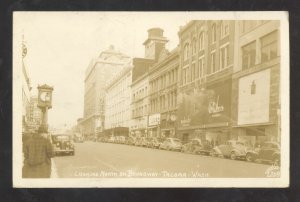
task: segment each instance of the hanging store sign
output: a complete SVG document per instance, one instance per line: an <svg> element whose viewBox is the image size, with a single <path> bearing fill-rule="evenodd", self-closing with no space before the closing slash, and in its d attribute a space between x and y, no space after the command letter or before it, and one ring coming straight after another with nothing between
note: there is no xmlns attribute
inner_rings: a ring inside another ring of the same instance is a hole
<svg viewBox="0 0 300 202"><path fill-rule="evenodd" d="M149 121L148 126L153 126L161 124L160 123L160 113L157 113L149 116Z"/></svg>

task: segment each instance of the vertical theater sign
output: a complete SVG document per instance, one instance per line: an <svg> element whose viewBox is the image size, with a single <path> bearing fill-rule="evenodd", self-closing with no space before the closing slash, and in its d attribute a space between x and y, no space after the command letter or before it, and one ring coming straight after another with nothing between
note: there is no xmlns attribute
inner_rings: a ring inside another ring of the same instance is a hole
<svg viewBox="0 0 300 202"><path fill-rule="evenodd" d="M179 96L178 121L179 129L178 127L179 132L182 136L183 140L187 139L196 138L207 139L213 141L217 141L217 139L221 139L221 141L228 138L228 128L230 124L231 102L231 80L227 80L205 87L207 88L196 88L189 92L182 92Z"/></svg>

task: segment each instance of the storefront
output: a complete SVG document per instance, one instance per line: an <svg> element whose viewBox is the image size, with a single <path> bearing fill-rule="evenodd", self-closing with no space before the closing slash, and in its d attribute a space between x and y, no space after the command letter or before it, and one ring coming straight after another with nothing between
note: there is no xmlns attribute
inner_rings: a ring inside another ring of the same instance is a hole
<svg viewBox="0 0 300 202"><path fill-rule="evenodd" d="M178 119L177 123L179 127L178 128L178 133L179 137L184 142L194 138L199 138L203 140L208 140L212 142L212 144L220 144L225 142L230 139L231 129L230 130L231 120L230 116L231 114L231 80L227 80L225 81L219 82L201 89L202 90L196 89L191 93L182 93L179 98Z"/></svg>
<svg viewBox="0 0 300 202"><path fill-rule="evenodd" d="M161 136L166 138L171 137L175 137L176 135L176 111L170 111L161 114Z"/></svg>
<svg viewBox="0 0 300 202"><path fill-rule="evenodd" d="M147 121L148 117L146 116L142 116L144 117L136 118L131 120L130 135L134 137L147 137Z"/></svg>
<svg viewBox="0 0 300 202"><path fill-rule="evenodd" d="M106 136L123 136L128 137L129 135L129 128L127 127L114 127L116 128L107 129L104 131Z"/></svg>
<svg viewBox="0 0 300 202"><path fill-rule="evenodd" d="M148 136L151 137L159 137L161 136L160 123L160 113L155 113L157 114L153 114L149 116L148 125Z"/></svg>

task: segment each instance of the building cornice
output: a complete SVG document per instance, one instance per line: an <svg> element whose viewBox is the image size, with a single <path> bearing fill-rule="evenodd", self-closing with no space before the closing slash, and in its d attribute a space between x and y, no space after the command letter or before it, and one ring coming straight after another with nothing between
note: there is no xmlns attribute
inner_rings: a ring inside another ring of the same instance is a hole
<svg viewBox="0 0 300 202"><path fill-rule="evenodd" d="M157 69L159 69L163 66L170 62L173 59L177 57L179 58L179 48L178 46L170 52L168 56L161 61L158 62L151 67L149 69L149 75L153 72L157 71ZM179 65L179 62L178 63Z"/></svg>

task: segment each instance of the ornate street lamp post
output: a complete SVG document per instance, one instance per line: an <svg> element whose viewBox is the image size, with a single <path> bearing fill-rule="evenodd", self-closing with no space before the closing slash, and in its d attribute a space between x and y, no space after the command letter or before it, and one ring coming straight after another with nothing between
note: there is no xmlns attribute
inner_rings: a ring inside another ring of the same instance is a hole
<svg viewBox="0 0 300 202"><path fill-rule="evenodd" d="M53 87L52 87L45 84L41 86L36 87L38 88L38 107L41 109L42 113L42 121L41 126L42 132L47 133L48 131L48 109L52 108L52 95Z"/></svg>

